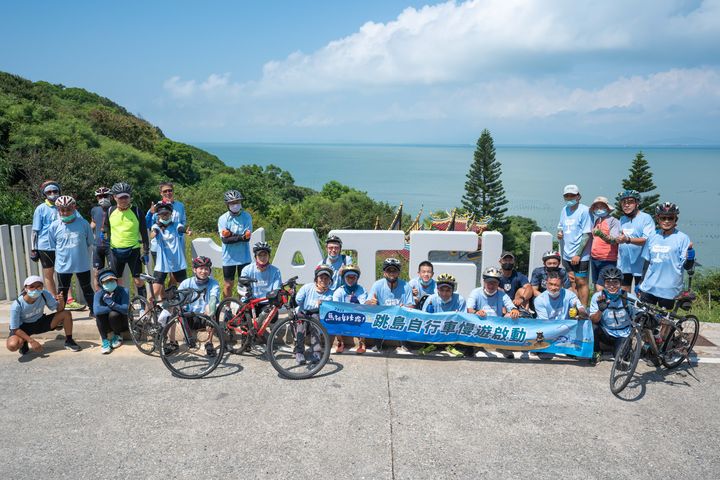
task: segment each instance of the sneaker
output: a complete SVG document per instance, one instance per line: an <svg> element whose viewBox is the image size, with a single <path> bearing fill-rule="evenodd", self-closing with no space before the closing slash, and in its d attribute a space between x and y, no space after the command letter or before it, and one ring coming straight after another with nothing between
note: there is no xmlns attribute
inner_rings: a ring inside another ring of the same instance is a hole
<svg viewBox="0 0 720 480"><path fill-rule="evenodd" d="M459 350L453 345L448 345L445 349L446 352L452 356L457 357L462 357L464 356L463 352Z"/></svg>
<svg viewBox="0 0 720 480"><path fill-rule="evenodd" d="M321 360L321 356L320 352L313 352L313 353L311 356L310 363L312 364L316 364L320 362Z"/></svg>
<svg viewBox="0 0 720 480"><path fill-rule="evenodd" d="M595 366L593 365L597 365L601 360L601 353L599 352L593 352L593 354L591 358L589 360L589 364Z"/></svg>
<svg viewBox="0 0 720 480"><path fill-rule="evenodd" d="M123 340L121 336L115 334L110 341L111 346L114 350L123 344Z"/></svg>
<svg viewBox="0 0 720 480"><path fill-rule="evenodd" d="M163 351L163 355L167 356L171 355L179 349L179 346L177 342L173 342L171 341L164 346Z"/></svg>
<svg viewBox="0 0 720 480"><path fill-rule="evenodd" d="M418 350L419 355L426 355L436 350L437 346L433 344L429 344L424 347Z"/></svg>
<svg viewBox="0 0 720 480"><path fill-rule="evenodd" d="M376 345L372 345L374 346L370 349L372 353L377 353L382 352L377 344Z"/></svg>
<svg viewBox="0 0 720 480"><path fill-rule="evenodd" d="M402 345L396 348L396 353L402 355L411 355L412 353L406 346Z"/></svg>
<svg viewBox="0 0 720 480"><path fill-rule="evenodd" d="M20 355L24 355L28 353L29 351L29 346L27 342L25 340L19 350Z"/></svg>
<svg viewBox="0 0 720 480"><path fill-rule="evenodd" d="M214 346L211 342L209 342L205 344L205 348L207 356L212 358L216 357L216 350Z"/></svg>
<svg viewBox="0 0 720 480"><path fill-rule="evenodd" d="M101 353L103 354L107 354L111 353L112 349L111 343L108 339L104 339L102 340Z"/></svg>
<svg viewBox="0 0 720 480"><path fill-rule="evenodd" d="M298 352L295 353L296 363L299 365L303 365L307 362L306 361L304 353Z"/></svg>
<svg viewBox="0 0 720 480"><path fill-rule="evenodd" d="M84 310L88 306L80 304L76 300L65 305L65 310L72 311L79 311Z"/></svg>
<svg viewBox="0 0 720 480"><path fill-rule="evenodd" d="M72 351L77 352L81 351L83 349L72 339L66 339L65 344L65 348Z"/></svg>

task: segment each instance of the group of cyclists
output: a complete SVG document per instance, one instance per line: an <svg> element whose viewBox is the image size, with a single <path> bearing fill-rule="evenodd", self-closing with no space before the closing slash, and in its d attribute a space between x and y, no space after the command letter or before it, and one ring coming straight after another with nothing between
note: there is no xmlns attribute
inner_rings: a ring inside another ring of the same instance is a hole
<svg viewBox="0 0 720 480"><path fill-rule="evenodd" d="M323 301L376 305L398 305L430 312L464 312L481 316L548 319L589 318L595 326L595 362L603 349L615 350L630 331L636 291L642 301L671 309L683 286L683 270L693 270L695 253L688 236L677 229L679 208L669 201L656 206L655 219L640 210L641 194L630 189L619 194L620 218L611 215L615 207L604 197L597 197L589 207L580 203L582 197L576 184L563 188L564 205L556 231L560 249L543 254L543 265L532 272L530 279L516 269L513 252L503 252L496 267L483 270L481 285L471 291L467 299L457 292L457 280L447 272L436 275L431 261L420 262L416 276L408 281L400 279L402 264L397 258L385 258L382 265L383 276L367 292L359 283L361 271L343 251L342 239L332 234L325 239L326 254L314 271L314 282L303 285L295 296L299 315L316 315ZM127 329L130 291L119 283L127 266L138 295L147 297L145 282L139 277L151 254L154 260L152 298L162 300L167 285L204 290L204 294L185 309L212 316L220 300L221 284L212 277L212 261L205 256L192 259L193 277L186 277L185 237L191 235L184 204L175 199L173 183L163 182L158 190L162 198L144 214L132 201L132 187L124 182L96 189L97 204L90 210L90 223L78 212L74 197L63 195L59 183L47 180L39 188L45 200L34 210L30 259L41 263L43 277L32 275L25 280L23 290L12 306L7 349L24 353L43 349L32 335L64 327L66 348L76 351L82 350L72 338L72 317L65 308L73 274L96 321L103 355L122 345L122 332ZM270 263L272 248L262 241L251 247L252 217L242 206L244 196L235 189L223 194L227 211L218 218L218 231L222 244L222 296L232 297L236 278L252 278L252 296L262 298L282 285L281 271ZM438 345L401 342L396 352L427 354L437 349ZM351 349L342 336L333 342L336 354L350 349L361 355L368 349L366 339L360 338ZM446 345L445 352L455 357L476 354L470 346ZM591 272L595 293L589 298L589 276ZM205 346L208 357L217 354L211 344ZM500 350L507 359L515 355L510 351ZM45 307L55 312L46 315ZM382 347L376 341L373 350Z"/></svg>

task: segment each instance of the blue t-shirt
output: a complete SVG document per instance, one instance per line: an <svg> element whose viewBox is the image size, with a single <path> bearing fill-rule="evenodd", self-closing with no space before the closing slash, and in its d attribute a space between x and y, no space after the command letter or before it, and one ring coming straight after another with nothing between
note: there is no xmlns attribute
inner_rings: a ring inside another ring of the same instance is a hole
<svg viewBox="0 0 720 480"><path fill-rule="evenodd" d="M229 230L234 235L241 235L247 230L252 232L252 219L250 214L244 210L234 216L227 212L220 216L218 220L218 231L222 239L222 230ZM231 244L222 243L222 266L230 266L247 264L251 262L250 246L248 241L241 241Z"/></svg>
<svg viewBox="0 0 720 480"><path fill-rule="evenodd" d="M316 287L314 283L308 283L301 287L296 296L296 302L298 305L297 311L302 312L306 312L312 310L317 310L319 307L320 301L332 301L333 297L333 291L329 288L322 294L317 292Z"/></svg>
<svg viewBox="0 0 720 480"><path fill-rule="evenodd" d="M572 307L579 307L580 303L577 295L570 290L562 288L559 297L555 299L551 298L548 291L544 292L535 299L534 304L535 309L538 319L549 319L553 320L560 319L569 319L569 309Z"/></svg>
<svg viewBox="0 0 720 480"><path fill-rule="evenodd" d="M356 288L353 293L348 293L343 285L339 286L333 293L332 301L347 303L355 303L364 304L367 299L367 294L363 287L359 284L356 284Z"/></svg>
<svg viewBox="0 0 720 480"><path fill-rule="evenodd" d="M548 273L545 267L538 267L533 270L530 282L532 286L538 287L539 291L542 292L546 290L547 286L547 275ZM560 266L558 271L561 277L563 286L565 288L570 288L571 284L569 278L565 269Z"/></svg>
<svg viewBox="0 0 720 480"><path fill-rule="evenodd" d="M108 314L112 311L115 311L123 315L127 315L130 301L129 295L129 291L119 285L112 293L112 302L107 302L104 298L107 292L101 288L101 289L95 292L93 303L93 313L96 315L101 315Z"/></svg>
<svg viewBox="0 0 720 480"><path fill-rule="evenodd" d="M425 295L431 295L436 293L436 284L435 280L431 278L427 286L422 285L420 277L419 276L409 280L408 284L412 288L416 288L418 291L418 299L422 298Z"/></svg>
<svg viewBox="0 0 720 480"><path fill-rule="evenodd" d="M562 250L562 255L563 259L569 261L575 255L581 255L581 261L589 261L592 242L588 240L582 253L578 251L582 240L583 234L590 234L592 230L592 221L588 206L581 204L571 214L567 206L562 209L559 223L557 229L563 231Z"/></svg>
<svg viewBox="0 0 720 480"><path fill-rule="evenodd" d="M630 333L632 325L631 320L637 312L633 302L638 300L633 294L627 294L627 299L625 307L621 298L611 301L608 299L608 307L603 313L599 324L605 333L613 337L627 337ZM598 304L598 300L601 296L603 292L597 292L592 296L588 312L591 315L599 311Z"/></svg>
<svg viewBox="0 0 720 480"><path fill-rule="evenodd" d="M194 276L184 280L178 287L180 289L185 289L189 288L201 290L205 290L205 293L196 301L183 307L184 311L199 313L205 313L205 308L210 302L211 297L215 297L215 302L219 301L220 293L220 287L218 281L211 277L203 284L199 284L196 277ZM214 312L209 312L209 315L213 315Z"/></svg>
<svg viewBox="0 0 720 480"><path fill-rule="evenodd" d="M489 296L486 294L483 287L479 287L472 290L467 301L467 308L477 311L484 310L487 316L503 317L503 306L507 313L516 308L509 296L499 289L493 295Z"/></svg>
<svg viewBox="0 0 720 480"><path fill-rule="evenodd" d="M60 220L56 220L48 230L48 240L51 250L56 250L55 269L57 273L77 273L89 271L91 267L89 248L93 245L94 239L92 231L88 222L81 217L77 216L71 223L65 223Z"/></svg>
<svg viewBox="0 0 720 480"><path fill-rule="evenodd" d="M667 236L657 233L650 235L644 246L642 254L643 258L649 262L649 266L647 270L643 281L640 287L642 291L664 299L675 299L683 290L683 265L687 256L687 251L691 243L689 237L676 229L673 233Z"/></svg>
<svg viewBox="0 0 720 480"><path fill-rule="evenodd" d="M173 222L163 228L157 225L152 225L152 231L156 233L156 236L158 248L157 253L157 262L154 268L155 271L167 273L177 272L186 269L187 265L185 257L185 235L177 231L180 225Z"/></svg>
<svg viewBox="0 0 720 480"><path fill-rule="evenodd" d="M241 272L241 276L251 278L256 280L256 282L251 284L254 298L262 298L267 296L267 294L273 290L278 289L282 286L281 272L278 268L270 264L266 267L264 271L260 271L255 263L253 262L243 268Z"/></svg>
<svg viewBox="0 0 720 480"><path fill-rule="evenodd" d="M522 288L529 283L528 278L523 274L515 270L514 270L510 276L510 277L501 276L500 281L500 289L502 290L513 300L518 290Z"/></svg>
<svg viewBox="0 0 720 480"><path fill-rule="evenodd" d="M94 222L95 226L93 230L95 241L95 246L109 248L109 241L102 231L104 224L105 224L109 207L105 208L97 205L91 209L90 214L91 220Z"/></svg>
<svg viewBox="0 0 720 480"><path fill-rule="evenodd" d="M54 311L58 308L58 303L49 291L43 290L35 302L31 303L25 302L24 295L20 295L17 300L12 303L10 311L10 319L9 330L20 328L21 324L33 323L40 319L43 315L45 306L47 306L50 310Z"/></svg>
<svg viewBox="0 0 720 480"><path fill-rule="evenodd" d="M186 226L187 221L185 208L183 203L177 200L172 202L173 206L173 211L171 215L172 221ZM148 210L146 214L146 224L149 229L152 225L157 223L158 214ZM157 252L157 243L156 239L150 239L150 252Z"/></svg>
<svg viewBox="0 0 720 480"><path fill-rule="evenodd" d="M37 250L55 250L50 245L48 238L48 231L53 222L59 219L57 208L53 205L49 205L47 200L36 207L33 215L32 230L38 232L37 239Z"/></svg>
<svg viewBox="0 0 720 480"><path fill-rule="evenodd" d="M423 306L422 310L429 313L452 312L460 312L465 313L467 309L465 299L458 293L453 293L451 298L447 303L443 302L438 293L434 293L428 297Z"/></svg>
<svg viewBox="0 0 720 480"><path fill-rule="evenodd" d="M642 256L643 245L638 245L622 243L618 245L618 254L617 267L625 274L631 274L638 276L642 276L645 259ZM620 217L620 228L622 233L626 236L632 238L647 238L655 232L655 223L652 217L645 212L639 211L632 219L626 216Z"/></svg>
<svg viewBox="0 0 720 480"><path fill-rule="evenodd" d="M344 265L352 265L352 257L347 255L338 255L338 258L333 261L330 260L329 257L324 257L326 258L317 264L319 265L325 265L330 267L333 271L332 282L330 286L331 291L337 289L342 283L342 279L339 274L340 268Z"/></svg>
<svg viewBox="0 0 720 480"><path fill-rule="evenodd" d="M377 296L377 304L383 306L414 306L412 291L408 283L401 279L397 280L395 288L391 290L386 279L382 278L374 283L368 293L368 299L374 298L372 296Z"/></svg>

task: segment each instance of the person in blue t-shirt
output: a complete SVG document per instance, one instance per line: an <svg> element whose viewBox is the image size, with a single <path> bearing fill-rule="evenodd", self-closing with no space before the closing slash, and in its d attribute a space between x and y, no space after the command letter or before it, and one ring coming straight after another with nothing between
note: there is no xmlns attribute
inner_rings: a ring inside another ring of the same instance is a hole
<svg viewBox="0 0 720 480"><path fill-rule="evenodd" d="M563 196L566 206L562 209L557 229L557 237L561 245L562 262L564 267L568 272L572 286L583 304L587 305L589 293L588 279L590 260L592 220L588 207L579 203L581 198L580 191L576 185L565 185L563 192Z"/></svg>
<svg viewBox="0 0 720 480"><path fill-rule="evenodd" d="M130 300L128 290L118 285L115 273L109 268L98 271L98 282L101 287L94 295L94 309L97 327L101 338L101 354L108 354L122 345L122 332L128 330L128 312ZM112 338L108 339L108 334L113 333Z"/></svg>
<svg viewBox="0 0 720 480"><path fill-rule="evenodd" d="M500 279L500 287L509 297L513 302L516 307L528 309L530 300L533 298L533 290L529 280L524 274L515 269L515 257L510 251L505 251L499 260L502 275Z"/></svg>
<svg viewBox="0 0 720 480"><path fill-rule="evenodd" d="M218 281L211 277L212 262L210 258L203 256L198 256L192 260L192 267L194 276L186 279L180 283L178 289L187 289L189 288L206 291L195 302L188 304L183 307L184 311L199 313L213 317L220 298L220 287Z"/></svg>
<svg viewBox="0 0 720 480"><path fill-rule="evenodd" d="M344 265L340 271L341 284L333 293L333 301L347 303L364 304L367 299L367 294L362 286L358 282L361 272L358 266L350 265ZM342 336L336 336L337 342L336 353L342 353L345 349L344 340ZM365 353L366 347L364 338L359 338L356 353L359 354Z"/></svg>
<svg viewBox="0 0 720 480"><path fill-rule="evenodd" d="M218 218L218 229L222 244L223 296L226 298L231 296L236 275L241 277L242 269L251 262L251 257L249 243L253 228L251 215L242 208L243 195L238 190L230 190L224 193L224 200L228 211Z"/></svg>
<svg viewBox="0 0 720 480"><path fill-rule="evenodd" d="M586 318L586 310L575 293L571 290L562 287L562 280L558 272L549 272L547 282L547 290L535 299L535 309L538 319L556 320L563 319Z"/></svg>
<svg viewBox="0 0 720 480"><path fill-rule="evenodd" d="M349 255L341 254L342 246L342 240L337 235L329 235L326 240L326 244L327 256L317 265L325 265L330 267L333 271L333 280L330 287L334 292L342 283L342 279L339 272L344 265L352 264L352 259Z"/></svg>
<svg viewBox="0 0 720 480"><path fill-rule="evenodd" d="M330 288L334 271L328 266L324 265L320 265L316 267L314 274L314 283L303 285L296 295L297 310L299 318L312 317L319 321L319 312L320 304L324 301L332 301L333 292ZM309 324L305 323L299 323L297 327L297 335L295 355L297 363L301 365L306 363L304 339L306 334L305 327ZM319 337L315 331L310 331L310 363L318 363L322 354L322 348ZM325 348L331 348L326 345Z"/></svg>
<svg viewBox="0 0 720 480"><path fill-rule="evenodd" d="M483 287L479 287L472 290L467 301L467 309L468 313L476 314L481 317L489 316L500 317L506 317L517 319L520 315L519 311L507 294L499 289L501 274L499 270L493 267L489 267L483 273Z"/></svg>
<svg viewBox="0 0 720 480"><path fill-rule="evenodd" d="M466 312L466 302L462 295L455 293L457 282L453 275L443 273L438 276L436 282L436 293L431 294L426 300L423 305L422 310L429 313ZM454 345L448 344L445 349L447 353L453 356L459 357L465 354ZM433 344L427 344L418 350L419 355L425 355L437 349L437 345Z"/></svg>
<svg viewBox="0 0 720 480"><path fill-rule="evenodd" d="M635 297L621 289L623 274L621 270L612 266L604 268L602 272L604 280L604 290L597 292L592 296L589 308L589 317L595 326L594 333L594 353L590 363L596 364L599 360L603 346L610 346L615 355L623 340L630 334L632 326L631 321L636 313L636 309L630 301L636 301Z"/></svg>
<svg viewBox="0 0 720 480"><path fill-rule="evenodd" d="M90 249L94 243L93 233L88 222L77 214L75 198L68 196L60 196L55 203L60 217L48 228L48 244L56 252L55 267L58 278L58 290L63 296L66 302L71 285L72 275L76 276L86 302L92 316L94 292L92 286L90 254Z"/></svg>
<svg viewBox="0 0 720 480"><path fill-rule="evenodd" d="M170 182L164 182L159 185L161 200L156 203L151 202L150 207L146 214L146 225L151 226L157 222L157 214L156 205L162 203L168 203L173 205L173 209L172 216L173 222L187 226L187 219L185 207L183 203L175 199L174 194L174 185ZM155 263L157 260L157 244L155 238L150 241L150 252ZM174 279L171 277L168 285L175 285Z"/></svg>
<svg viewBox="0 0 720 480"><path fill-rule="evenodd" d="M645 264L645 260L642 255L643 247L648 239L655 231L655 223L652 217L639 209L641 196L639 192L632 190L626 190L618 196L623 214L620 218L621 235L618 239L618 257L617 266L623 273L622 289L630 291L634 279L637 288L641 282Z"/></svg>
<svg viewBox="0 0 720 480"><path fill-rule="evenodd" d="M190 229L186 229L185 225L177 223L173 220L173 205L169 203L156 203L157 222L151 226L150 237L157 241L157 262L154 268L154 278L153 287L155 298L159 299L163 298L165 289L165 281L168 274L174 279L175 283L180 283L187 278L187 264L185 258L185 236L193 234Z"/></svg>
<svg viewBox="0 0 720 480"><path fill-rule="evenodd" d="M23 290L18 297L12 304L10 310L9 335L6 341L6 347L10 352L19 351L21 355L25 355L31 349L35 352L42 352L43 348L32 336L60 328L64 328L66 337L65 348L74 351L80 351L81 347L73 340L72 335L73 322L71 312L64 310L65 304L62 294L53 295L43 288L43 279L39 276L33 275L26 278L23 284ZM47 314L44 313L45 307L55 312Z"/></svg>
<svg viewBox="0 0 720 480"><path fill-rule="evenodd" d="M411 288L408 283L399 278L401 265L400 261L395 258L386 258L383 262L382 268L384 278L376 281L372 286L368 294L368 298L365 303L370 305L393 306L404 306L408 308L414 308L414 302ZM395 351L400 354L410 354L410 343L402 341ZM377 351L377 345L373 347L373 351Z"/></svg>
<svg viewBox="0 0 720 480"><path fill-rule="evenodd" d="M412 290L413 295L413 299L415 303L415 308L422 309L424 303L428 297L436 292L436 282L433 280L434 270L433 264L429 261L422 261L418 267L418 276L412 279L408 282Z"/></svg>
<svg viewBox="0 0 720 480"><path fill-rule="evenodd" d="M253 254L256 261L248 265L241 271L241 276L250 278L255 280L251 287L254 298L264 298L272 291L281 288L282 284L281 273L279 269L270 263L270 255L272 250L269 244L265 242L258 242L253 247ZM262 310L268 303L262 302L255 307L257 316Z"/></svg>
<svg viewBox="0 0 720 480"><path fill-rule="evenodd" d="M56 291L55 278L55 250L51 249L48 238L48 230L53 222L58 219L57 209L55 206L55 202L60 195L61 191L59 184L51 180L47 180L41 185L40 190L44 198L44 202L37 206L33 214L32 229L32 235L30 259L34 262L40 261L47 290L55 295Z"/></svg>
<svg viewBox="0 0 720 480"><path fill-rule="evenodd" d="M680 209L674 203L666 202L656 207L656 217L659 227L656 233L649 236L643 248L642 256L649 264L640 287L640 299L644 302L658 305L667 309L672 309L675 304L675 300L682 291L683 287L683 270L693 271L694 266L695 254L690 238L676 228Z"/></svg>

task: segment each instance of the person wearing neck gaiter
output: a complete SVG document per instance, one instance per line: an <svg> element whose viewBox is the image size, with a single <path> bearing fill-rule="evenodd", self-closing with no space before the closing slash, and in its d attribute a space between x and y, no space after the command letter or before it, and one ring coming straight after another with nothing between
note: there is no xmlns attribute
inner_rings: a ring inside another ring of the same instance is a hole
<svg viewBox="0 0 720 480"><path fill-rule="evenodd" d="M341 285L333 292L333 301L347 303L364 304L367 299L367 295L364 289L358 282L360 275L360 268L353 265L344 265L340 270ZM337 345L335 353L342 353L345 349L343 337L337 336ZM366 351L365 341L364 338L359 338L356 353L361 354Z"/></svg>

